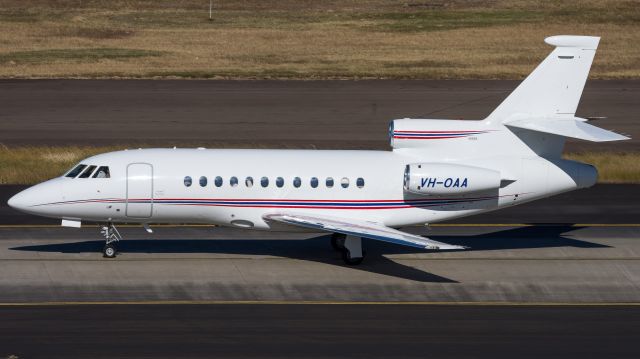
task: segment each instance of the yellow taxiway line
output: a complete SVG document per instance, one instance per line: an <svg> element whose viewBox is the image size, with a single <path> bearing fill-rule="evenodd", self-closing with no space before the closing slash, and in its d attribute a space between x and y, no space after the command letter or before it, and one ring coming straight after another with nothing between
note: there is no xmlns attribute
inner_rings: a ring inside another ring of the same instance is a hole
<svg viewBox="0 0 640 359"><path fill-rule="evenodd" d="M61 301L25 302L0 302L0 307L47 306L73 306L96 305L393 305L448 306L579 306L583 307L588 306L640 306L640 302L505 302L479 301L457 302L423 301L301 301L297 300L289 301L256 301L250 300L244 301L190 300L166 300L156 301L151 300L147 301Z"/></svg>

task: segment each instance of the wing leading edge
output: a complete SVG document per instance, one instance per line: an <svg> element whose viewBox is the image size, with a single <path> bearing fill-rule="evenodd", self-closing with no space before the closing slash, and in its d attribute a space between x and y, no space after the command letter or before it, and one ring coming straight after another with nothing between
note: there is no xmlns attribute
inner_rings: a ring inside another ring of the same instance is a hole
<svg viewBox="0 0 640 359"><path fill-rule="evenodd" d="M437 250L449 250L466 249L462 246L450 245L419 236L407 233L390 228L379 223L349 219L337 218L330 218L330 217L290 213L275 213L265 215L264 219L296 226L363 237L408 246L424 249Z"/></svg>

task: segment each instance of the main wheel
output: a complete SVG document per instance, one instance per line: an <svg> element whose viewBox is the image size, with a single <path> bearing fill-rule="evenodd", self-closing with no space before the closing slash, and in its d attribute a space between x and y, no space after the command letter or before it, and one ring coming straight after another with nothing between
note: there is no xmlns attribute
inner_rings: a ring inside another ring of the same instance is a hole
<svg viewBox="0 0 640 359"><path fill-rule="evenodd" d="M331 236L331 245L333 249L337 251L341 251L344 250L344 243L346 239L346 235L345 234L337 233L333 233Z"/></svg>
<svg viewBox="0 0 640 359"><path fill-rule="evenodd" d="M106 258L115 258L116 254L117 251L115 246L112 244L106 244L103 250L103 257Z"/></svg>
<svg viewBox="0 0 640 359"><path fill-rule="evenodd" d="M348 265L356 265L361 264L364 259L364 257L365 253L363 251L362 257L352 258L351 255L350 251L345 248L345 249L342 250L342 257L344 262Z"/></svg>

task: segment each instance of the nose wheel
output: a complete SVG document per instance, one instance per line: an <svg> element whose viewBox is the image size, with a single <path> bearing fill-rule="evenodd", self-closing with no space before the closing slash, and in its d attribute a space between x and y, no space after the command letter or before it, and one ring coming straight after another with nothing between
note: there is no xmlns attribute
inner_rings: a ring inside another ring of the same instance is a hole
<svg viewBox="0 0 640 359"><path fill-rule="evenodd" d="M106 244L103 250L103 257L106 258L114 258L116 257L117 249L115 245L113 244Z"/></svg>
<svg viewBox="0 0 640 359"><path fill-rule="evenodd" d="M117 248L116 244L122 239L122 237L113 223L109 223L100 227L100 232L105 239L105 245L103 249L103 258L115 258L117 253Z"/></svg>

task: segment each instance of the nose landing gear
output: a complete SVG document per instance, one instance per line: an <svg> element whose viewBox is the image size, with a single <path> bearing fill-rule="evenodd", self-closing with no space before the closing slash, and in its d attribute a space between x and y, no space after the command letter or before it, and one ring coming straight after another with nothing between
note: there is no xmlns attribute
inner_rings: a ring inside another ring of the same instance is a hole
<svg viewBox="0 0 640 359"><path fill-rule="evenodd" d="M123 239L122 237L116 228L112 223L108 223L100 227L100 232L105 239L105 245L103 251L103 258L115 258L117 252L117 248L116 243Z"/></svg>

